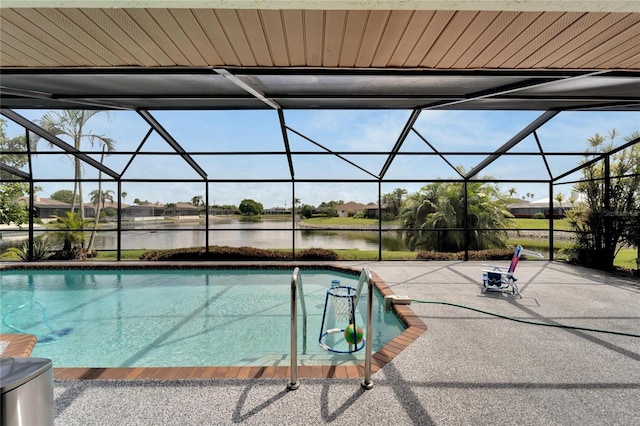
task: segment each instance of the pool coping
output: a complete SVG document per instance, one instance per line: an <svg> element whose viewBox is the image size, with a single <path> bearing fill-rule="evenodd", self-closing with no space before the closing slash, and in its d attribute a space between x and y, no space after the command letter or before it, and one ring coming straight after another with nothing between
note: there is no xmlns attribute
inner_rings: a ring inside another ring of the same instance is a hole
<svg viewBox="0 0 640 426"><path fill-rule="evenodd" d="M168 380L191 379L209 379L288 378L291 374L291 366L208 366L199 367L127 367L107 368L59 367L54 369L54 380ZM137 262L129 264L97 263L90 262L76 263L58 263L16 264L1 269L62 269L67 268L112 269L171 268L195 269L200 268L227 268L231 269L242 268L268 269L279 268L292 270L297 266L304 270L321 269L328 269L351 274L359 274L362 268L321 263L278 264L270 263L239 263L229 264L202 262L195 263L173 262ZM408 305L392 305L392 308L407 328L372 355L371 368L372 373L379 371L426 331L427 327L421 319L415 315ZM357 365L315 366L298 365L297 376L301 378L325 378L346 379L363 378L365 369L363 361ZM30 342L31 347L21 347L20 341L11 342L5 353L9 349L20 356L30 356L35 338L25 338L24 342ZM383 297L395 294L378 275L372 271L373 283Z"/></svg>

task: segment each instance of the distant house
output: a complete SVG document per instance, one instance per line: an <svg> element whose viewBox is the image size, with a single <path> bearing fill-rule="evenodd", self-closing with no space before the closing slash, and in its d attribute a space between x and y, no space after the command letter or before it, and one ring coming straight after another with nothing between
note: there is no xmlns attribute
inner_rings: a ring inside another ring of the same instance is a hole
<svg viewBox="0 0 640 426"><path fill-rule="evenodd" d="M111 201L107 200L102 207L103 209L108 208L113 208L117 210L118 206L117 201ZM129 207L129 205L124 203L121 203L121 208L123 209Z"/></svg>
<svg viewBox="0 0 640 426"><path fill-rule="evenodd" d="M107 201L104 203L105 204L100 206L101 211L105 211L107 209L113 209L117 211L118 207L118 206L117 202L113 201ZM91 214L86 216L89 217L95 217L95 213L97 210L97 206L92 203L89 203L85 204L85 212L87 212L87 208L91 209ZM125 204L121 204L121 209L125 209L129 206Z"/></svg>
<svg viewBox="0 0 640 426"><path fill-rule="evenodd" d="M529 202L525 201L514 203L507 206L509 211L515 218L532 218L539 213L543 214L545 218L550 218L549 198ZM561 218L565 217L565 211L570 210L571 204L567 202L561 204L555 200L553 202L553 214L554 218Z"/></svg>
<svg viewBox="0 0 640 426"><path fill-rule="evenodd" d="M165 208L164 204L156 203L154 204L136 205L132 205L122 209L122 217L126 218L145 217L150 217L165 216Z"/></svg>
<svg viewBox="0 0 640 426"><path fill-rule="evenodd" d="M352 215L357 213L364 212L369 206L351 201L350 202L340 205L334 207L339 217L349 217L349 213L352 212Z"/></svg>
<svg viewBox="0 0 640 426"><path fill-rule="evenodd" d="M389 212L389 210L388 206L383 204L380 208L376 205L370 205L366 206L365 213L365 217L368 218L373 218L377 219L380 218L380 215Z"/></svg>
<svg viewBox="0 0 640 426"><path fill-rule="evenodd" d="M71 204L47 198L43 198L36 195L34 198L34 216L43 219L49 218L53 216L62 216L67 212L71 212L72 208ZM89 205L85 204L84 208L85 212L85 217L90 217L94 214L93 208ZM24 204L29 204L29 197L21 197L18 201Z"/></svg>
<svg viewBox="0 0 640 426"><path fill-rule="evenodd" d="M179 202L169 207L165 206L164 214L167 216L198 216L199 214L200 208L190 203L181 203Z"/></svg>
<svg viewBox="0 0 640 426"><path fill-rule="evenodd" d="M291 211L286 209L283 207L271 207L273 208L264 209L264 214L267 215L280 215L291 214Z"/></svg>
<svg viewBox="0 0 640 426"><path fill-rule="evenodd" d="M232 215L237 213L238 211L234 209L228 209L230 208L225 209L217 207L210 207L209 210L209 214L212 215Z"/></svg>

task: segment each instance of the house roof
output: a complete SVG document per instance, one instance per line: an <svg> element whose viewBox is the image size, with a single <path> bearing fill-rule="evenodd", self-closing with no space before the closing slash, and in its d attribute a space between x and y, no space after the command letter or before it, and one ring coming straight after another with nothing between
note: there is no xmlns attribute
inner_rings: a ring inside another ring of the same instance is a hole
<svg viewBox="0 0 640 426"><path fill-rule="evenodd" d="M107 200L102 207L103 208L111 207L112 208L116 208L117 210L118 206L117 201L109 201ZM96 209L96 205L92 203L85 203L85 205ZM121 204L121 208L125 208L129 207L129 205L122 203Z"/></svg>
<svg viewBox="0 0 640 426"><path fill-rule="evenodd" d="M158 203L148 203L150 204L136 205L130 205L125 208L131 209L135 209L152 208L164 208L165 206L164 204Z"/></svg>
<svg viewBox="0 0 640 426"><path fill-rule="evenodd" d="M176 208L184 210L197 210L198 208L198 206L196 206L190 203L180 202L176 202L178 203L175 203Z"/></svg>
<svg viewBox="0 0 640 426"><path fill-rule="evenodd" d="M34 196L34 207L59 208L70 208L71 204L56 200L48 198L38 197L40 196ZM30 198L26 197L19 197L18 201L23 203L28 204Z"/></svg>
<svg viewBox="0 0 640 426"><path fill-rule="evenodd" d="M336 211L337 210L363 210L369 207L367 205L351 201L344 204L335 206Z"/></svg>

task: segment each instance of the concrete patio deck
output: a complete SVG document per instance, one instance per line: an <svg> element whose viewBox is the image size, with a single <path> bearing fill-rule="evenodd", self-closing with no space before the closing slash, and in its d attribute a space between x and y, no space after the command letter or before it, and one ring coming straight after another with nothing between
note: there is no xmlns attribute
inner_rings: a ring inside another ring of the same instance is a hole
<svg viewBox="0 0 640 426"><path fill-rule="evenodd" d="M55 380L55 425L208 425L240 423L302 425L324 423L355 424L520 425L631 425L640 423L640 338L568 329L523 324L455 307L413 302L410 308L427 324L428 330L373 377L374 387L367 391L360 388L361 379L302 379L299 390L286 391L287 379L227 379L154 381L146 380ZM640 334L640 280L552 262L527 261L519 264L517 272L522 299L500 294L480 294L481 266L479 262L384 262L350 263L355 266L367 264L398 294L407 295L414 299L449 302L527 320Z"/></svg>

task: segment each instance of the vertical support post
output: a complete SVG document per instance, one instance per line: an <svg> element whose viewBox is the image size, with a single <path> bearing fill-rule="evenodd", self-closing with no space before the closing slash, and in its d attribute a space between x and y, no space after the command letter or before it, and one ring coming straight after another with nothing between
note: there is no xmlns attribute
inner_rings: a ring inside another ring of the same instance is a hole
<svg viewBox="0 0 640 426"><path fill-rule="evenodd" d="M118 193L117 202L117 227L116 234L117 232L116 251L116 261L121 261L121 242L122 216L121 212L122 210L122 188L121 181L119 178L117 181L117 195Z"/></svg>
<svg viewBox="0 0 640 426"><path fill-rule="evenodd" d="M292 274L291 283L290 317L291 324L290 325L291 334L290 355L291 360L290 363L290 370L291 376L290 381L286 388L289 390L295 390L299 388L297 358L297 282L297 278L299 275L299 269L297 266Z"/></svg>
<svg viewBox="0 0 640 426"><path fill-rule="evenodd" d="M295 200L296 202L295 193L295 180L292 176L292 259L296 258L295 250L296 224L295 222L296 218L296 207Z"/></svg>
<svg viewBox="0 0 640 426"><path fill-rule="evenodd" d="M603 208L603 217L602 217L604 228L604 249L607 257L608 255L614 252L615 247L612 247L612 217L610 197L611 197L610 154L604 156L604 194L603 199L604 203ZM612 261L610 265L608 259L606 267L613 267Z"/></svg>
<svg viewBox="0 0 640 426"><path fill-rule="evenodd" d="M553 198L554 200L553 182L549 181L549 207L550 211L549 224L549 260L552 261L554 260L554 207Z"/></svg>
<svg viewBox="0 0 640 426"><path fill-rule="evenodd" d="M378 261L382 261L382 209L381 186L381 180L378 180L378 237Z"/></svg>
<svg viewBox="0 0 640 426"><path fill-rule="evenodd" d="M35 208L34 203L34 192L35 188L33 183L33 179L30 179L29 184L29 216L28 235L29 247L28 260L33 262L34 258L34 212Z"/></svg>
<svg viewBox="0 0 640 426"><path fill-rule="evenodd" d="M205 253L208 253L210 244L209 237L209 202L210 204L209 197L209 182L207 179L205 182L205 239Z"/></svg>
<svg viewBox="0 0 640 426"><path fill-rule="evenodd" d="M33 177L32 154L29 130L25 126L25 136L26 146L25 148L28 155L29 177L29 200L28 209L29 207L28 216L28 241L29 247L28 260L33 262L34 258L34 222L35 208L34 204L35 196L35 186L33 181Z"/></svg>
<svg viewBox="0 0 640 426"><path fill-rule="evenodd" d="M469 262L469 238L468 215L468 181L466 177L463 182L463 187L464 195L463 193L464 211L464 216L463 220L464 228L464 235L465 249L464 260Z"/></svg>
<svg viewBox="0 0 640 426"><path fill-rule="evenodd" d="M372 319L373 307L373 281L371 273L367 267L365 267L362 273L366 273L367 283L367 309L365 353L365 369L363 381L360 386L367 391L373 388L372 375L371 369L372 365L372 355L373 323Z"/></svg>

